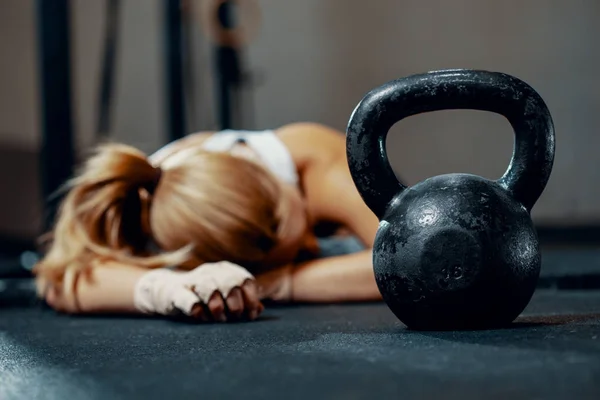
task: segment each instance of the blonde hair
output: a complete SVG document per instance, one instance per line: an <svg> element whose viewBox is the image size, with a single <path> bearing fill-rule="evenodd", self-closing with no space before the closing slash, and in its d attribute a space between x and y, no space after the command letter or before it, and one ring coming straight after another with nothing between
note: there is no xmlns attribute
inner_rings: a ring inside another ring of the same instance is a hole
<svg viewBox="0 0 600 400"><path fill-rule="evenodd" d="M46 255L36 266L36 273L51 282L62 282L67 274L79 274L96 262L110 260L147 268L175 266L191 269L202 263L225 260L257 270L263 267L269 253L285 237L288 211L280 193L281 185L265 168L255 162L223 153L208 152L197 148L183 149L181 153L166 159L159 168L153 166L142 152L130 146L119 144L108 144L99 147L93 156L89 158L78 175L66 184L66 195L61 204L54 227L45 240L48 246Z"/></svg>

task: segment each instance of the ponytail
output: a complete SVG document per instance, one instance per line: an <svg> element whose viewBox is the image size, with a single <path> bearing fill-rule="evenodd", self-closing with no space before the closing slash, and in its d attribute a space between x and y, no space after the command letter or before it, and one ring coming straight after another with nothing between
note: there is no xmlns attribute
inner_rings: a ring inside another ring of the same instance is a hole
<svg viewBox="0 0 600 400"><path fill-rule="evenodd" d="M66 185L67 194L59 209L54 229L44 240L48 246L48 252L35 268L35 272L50 282L57 283L65 281L65 275L70 274L74 277L97 261L114 261L151 268L156 268L171 264L179 264L189 258L189 249L183 249L166 254L152 255L149 248L153 241L150 223L150 208L153 196L160 185L162 173L161 169L150 164L145 154L130 146L118 144L107 144L99 147L94 155L85 163L81 172Z"/></svg>

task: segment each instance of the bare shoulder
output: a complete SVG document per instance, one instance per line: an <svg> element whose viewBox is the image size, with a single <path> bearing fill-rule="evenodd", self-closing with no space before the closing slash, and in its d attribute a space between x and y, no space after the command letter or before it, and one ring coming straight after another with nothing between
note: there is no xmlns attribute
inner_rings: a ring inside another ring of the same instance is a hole
<svg viewBox="0 0 600 400"><path fill-rule="evenodd" d="M283 126L277 129L276 133L289 150L296 163L299 167L306 166L307 163L311 163L327 164L341 158L345 158L345 134L340 131L322 124L307 122L300 122Z"/></svg>
<svg viewBox="0 0 600 400"><path fill-rule="evenodd" d="M314 222L319 223L324 222L333 223L347 228L361 239L365 245L370 245L373 241L378 224L377 219L362 200L351 177L346 156L345 135L339 131L319 124L303 123L283 127L278 133L284 143L288 146L293 157L297 157L300 163L299 168L301 180L307 206Z"/></svg>

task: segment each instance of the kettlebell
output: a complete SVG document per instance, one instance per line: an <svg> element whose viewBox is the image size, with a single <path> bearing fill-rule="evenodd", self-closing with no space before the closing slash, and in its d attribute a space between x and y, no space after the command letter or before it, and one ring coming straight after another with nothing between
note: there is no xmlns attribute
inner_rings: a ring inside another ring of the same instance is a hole
<svg viewBox="0 0 600 400"><path fill-rule="evenodd" d="M377 285L385 302L400 321L410 329L423 330L453 330L498 328L511 324L527 306L535 290L541 267L541 256L537 234L530 215L532 208L546 187L554 163L555 141L553 121L545 102L533 88L517 78L504 73L476 70L459 69L435 71L410 76L389 82L367 93L353 111L347 128L346 145L348 163L352 178L363 200L380 221L373 245L373 266ZM499 113L511 123L515 138L512 159L504 175L497 181L470 174L458 173L435 176L408 187L398 181L388 161L386 142L389 129L400 120L413 115L447 109L471 109Z"/></svg>

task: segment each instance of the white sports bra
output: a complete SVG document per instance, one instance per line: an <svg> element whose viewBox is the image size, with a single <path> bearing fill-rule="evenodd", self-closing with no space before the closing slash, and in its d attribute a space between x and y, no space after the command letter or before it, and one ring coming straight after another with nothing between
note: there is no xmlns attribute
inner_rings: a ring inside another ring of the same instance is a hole
<svg viewBox="0 0 600 400"><path fill-rule="evenodd" d="M288 149L278 137L273 130L255 131L239 130L226 130L213 134L204 141L202 145L205 150L217 152L231 152L238 144L243 143L256 154L262 163L274 174L284 181L293 185L297 185L299 181L298 173L294 162ZM150 157L156 157L157 154L167 149L169 144Z"/></svg>

